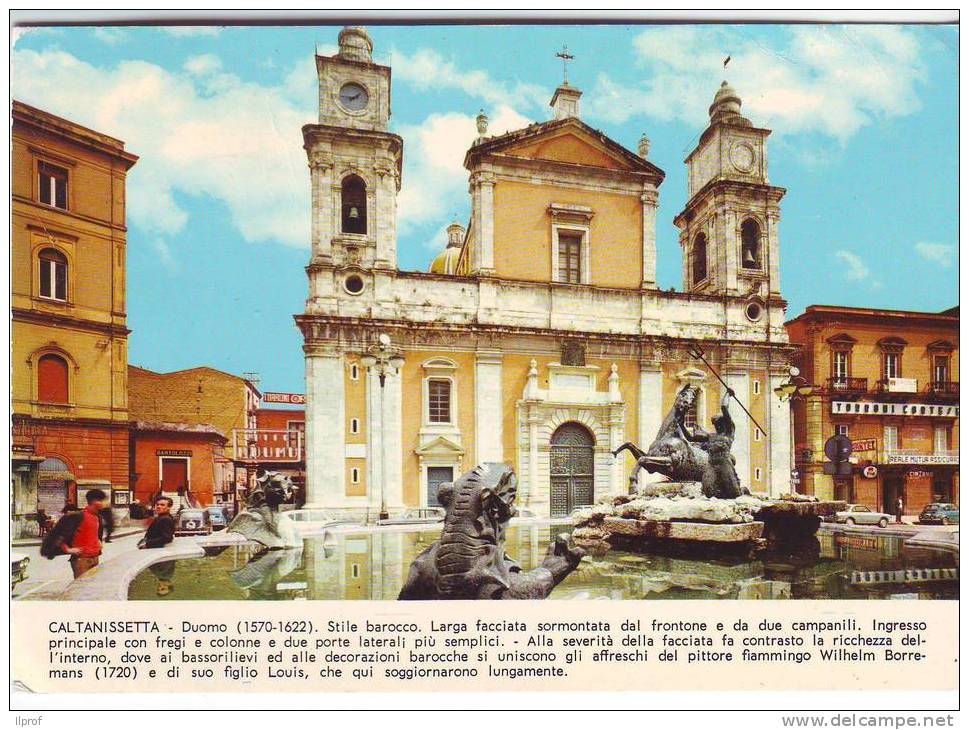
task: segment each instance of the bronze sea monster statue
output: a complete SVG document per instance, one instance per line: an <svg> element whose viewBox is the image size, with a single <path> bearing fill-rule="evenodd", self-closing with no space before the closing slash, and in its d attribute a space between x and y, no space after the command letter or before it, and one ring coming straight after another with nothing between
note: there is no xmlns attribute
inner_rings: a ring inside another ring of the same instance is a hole
<svg viewBox="0 0 969 730"><path fill-rule="evenodd" d="M399 595L399 600L481 599L543 599L576 568L585 553L582 549L571 545L565 536L559 536L553 541L541 566L526 572L504 552L505 530L510 519L514 516L517 479L511 466L499 463L483 463L463 475L452 484L441 484L438 499L447 510L441 538L413 561L406 582Z"/></svg>

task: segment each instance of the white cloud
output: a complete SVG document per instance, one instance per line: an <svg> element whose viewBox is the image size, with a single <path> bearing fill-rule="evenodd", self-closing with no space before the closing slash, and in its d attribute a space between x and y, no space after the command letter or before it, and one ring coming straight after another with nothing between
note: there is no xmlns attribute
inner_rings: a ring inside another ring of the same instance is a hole
<svg viewBox="0 0 969 730"><path fill-rule="evenodd" d="M874 288L878 288L881 284L872 277L870 269L857 254L844 250L839 250L835 252L835 257L841 261L844 265L842 273L843 277L848 281L857 282L866 282Z"/></svg>
<svg viewBox="0 0 969 730"><path fill-rule="evenodd" d="M123 30L119 28L105 27L99 27L94 30L94 36L99 40L110 45L115 45L120 42L127 40L127 33Z"/></svg>
<svg viewBox="0 0 969 730"><path fill-rule="evenodd" d="M457 113L431 114L422 124L402 128L399 132L404 139L407 150L402 188L399 200L398 226L401 233L405 234L415 226L439 219L446 225L456 216L463 225L470 203L467 193L468 173L463 166L465 154L477 136L475 117ZM527 126L531 122L509 106L501 106L490 115L488 135L496 135ZM439 235L424 244L429 248L439 251L445 244L445 239Z"/></svg>
<svg viewBox="0 0 969 730"><path fill-rule="evenodd" d="M177 196L193 196L225 204L244 240L252 242L273 241L293 246L308 246L310 209L308 175L299 129L315 117L312 59L282 78L281 86L261 86L215 70L202 78L186 72L172 72L143 61L124 61L111 68L90 65L61 50L13 52L12 81L13 97L125 140L127 149L142 157L129 174L129 214L131 221L159 240L176 236L189 224L189 213ZM196 60L190 63L196 71L218 69L211 59Z"/></svg>
<svg viewBox="0 0 969 730"><path fill-rule="evenodd" d="M393 67L394 81L402 81L420 90L458 90L470 96L481 100L488 106L499 107L540 108L548 104L548 91L537 85L518 82L511 85L495 80L485 71L459 69L453 62L445 60L436 50L418 49L413 55L408 55L395 49L391 50L389 63Z"/></svg>
<svg viewBox="0 0 969 730"><path fill-rule="evenodd" d="M181 37L216 37L222 31L222 27L214 26L159 26L159 30L174 36Z"/></svg>
<svg viewBox="0 0 969 730"><path fill-rule="evenodd" d="M802 26L785 27L786 41L773 49L752 38L741 36L735 27L693 26L663 27L644 31L634 39L634 49L645 79L639 85L626 87L601 74L588 106L591 115L614 122L623 122L639 114L666 121L679 120L699 128L708 120L708 107L723 78L728 78L743 100L743 113L759 125L771 126L779 134L817 132L844 142L863 127L881 118L907 114L920 108L915 86L925 77L918 42L912 32L897 26ZM727 55L732 57L726 70L722 64Z"/></svg>
<svg viewBox="0 0 969 730"><path fill-rule="evenodd" d="M947 268L952 265L955 254L955 247L951 245L926 242L923 241L916 244L915 249L920 256L927 261L934 263Z"/></svg>
<svg viewBox="0 0 969 730"><path fill-rule="evenodd" d="M200 54L189 58L183 65L184 69L193 75L200 76L211 74L222 69L222 63L220 59L213 54Z"/></svg>

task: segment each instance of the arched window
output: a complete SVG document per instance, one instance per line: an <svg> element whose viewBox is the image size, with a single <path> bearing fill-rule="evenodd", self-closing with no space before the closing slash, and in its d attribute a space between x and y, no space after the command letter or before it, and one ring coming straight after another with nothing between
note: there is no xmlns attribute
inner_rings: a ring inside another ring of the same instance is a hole
<svg viewBox="0 0 969 730"><path fill-rule="evenodd" d="M341 191L342 233L367 234L367 204L366 185L362 178L356 175L350 175L342 180Z"/></svg>
<svg viewBox="0 0 969 730"><path fill-rule="evenodd" d="M761 269L760 232L759 226L755 220L748 219L741 225L741 241L742 245L741 256L742 267L746 269Z"/></svg>
<svg viewBox="0 0 969 730"><path fill-rule="evenodd" d="M68 375L68 364L62 357L52 354L47 354L40 357L38 364L38 400L47 403L69 403Z"/></svg>
<svg viewBox="0 0 969 730"><path fill-rule="evenodd" d="M692 250L692 265L693 285L695 286L707 278L707 240L705 234L701 233L695 238Z"/></svg>
<svg viewBox="0 0 969 730"><path fill-rule="evenodd" d="M39 254L40 272L40 297L62 301L67 301L68 263L66 256L55 248L46 248L41 250Z"/></svg>

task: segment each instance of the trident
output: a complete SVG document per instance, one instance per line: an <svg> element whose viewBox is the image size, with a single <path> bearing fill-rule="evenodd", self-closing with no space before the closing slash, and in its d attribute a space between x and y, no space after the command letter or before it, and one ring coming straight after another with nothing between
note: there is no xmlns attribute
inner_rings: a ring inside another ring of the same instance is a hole
<svg viewBox="0 0 969 730"><path fill-rule="evenodd" d="M693 357L703 362L727 391L731 397L739 406L753 423L759 428L762 433L766 434L766 431L760 425L750 412L738 398L732 388L730 388L720 375L709 363L704 357L704 352L698 343L693 343L687 351Z"/></svg>

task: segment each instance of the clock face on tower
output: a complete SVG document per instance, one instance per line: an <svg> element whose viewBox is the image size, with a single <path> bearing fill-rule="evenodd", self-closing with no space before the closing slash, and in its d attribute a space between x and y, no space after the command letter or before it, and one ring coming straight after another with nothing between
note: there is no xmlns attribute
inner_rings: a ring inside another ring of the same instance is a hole
<svg viewBox="0 0 969 730"><path fill-rule="evenodd" d="M365 109L369 100L369 96L365 88L359 84L354 82L350 82L343 85L340 90L339 95L340 104L346 109L352 111L359 111Z"/></svg>

